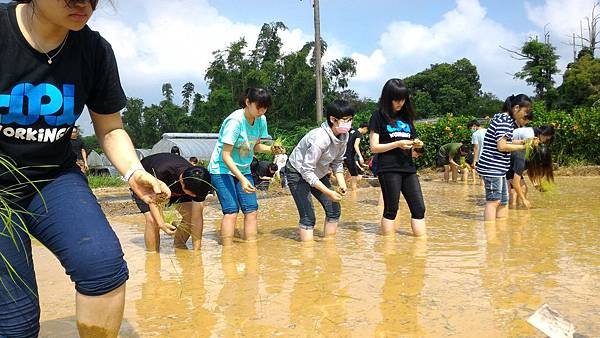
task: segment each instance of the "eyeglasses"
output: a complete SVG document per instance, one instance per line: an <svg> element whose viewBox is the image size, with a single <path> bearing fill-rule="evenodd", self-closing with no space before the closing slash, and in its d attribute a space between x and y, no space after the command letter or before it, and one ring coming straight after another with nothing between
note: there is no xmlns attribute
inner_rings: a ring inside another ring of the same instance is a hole
<svg viewBox="0 0 600 338"><path fill-rule="evenodd" d="M93 10L95 10L99 1L100 0L65 0L66 5L70 8L76 7L75 6L79 3L84 3L89 1Z"/></svg>
<svg viewBox="0 0 600 338"><path fill-rule="evenodd" d="M353 121L353 117L351 115L350 117L340 118L336 118L336 120L345 122L349 122Z"/></svg>

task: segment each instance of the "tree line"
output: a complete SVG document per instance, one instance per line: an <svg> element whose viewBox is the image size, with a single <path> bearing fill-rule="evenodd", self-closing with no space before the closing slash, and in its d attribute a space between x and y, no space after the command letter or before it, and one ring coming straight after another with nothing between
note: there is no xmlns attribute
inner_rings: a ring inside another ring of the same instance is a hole
<svg viewBox="0 0 600 338"><path fill-rule="evenodd" d="M169 82L162 85L163 100L157 104L146 105L141 98L129 98L123 114L124 125L137 148L150 148L165 132L217 132L223 119L238 107L238 96L246 87L255 86L269 89L273 96L273 104L268 114L270 132L274 135L286 137L292 144L315 125L315 73L314 42L306 42L300 50L283 53L280 32L287 29L283 22L275 22L262 25L255 45L250 49L244 37L232 43L225 49L215 51L204 78L208 86L208 93L196 93L194 84L188 81L181 89L182 103L174 103L175 89ZM597 32L595 28L600 17L596 14L588 24L589 30L587 37L580 33L578 44L573 39L574 59L564 72L562 84L556 88L554 78L560 71L557 65L559 59L546 31L543 41L532 37L516 50L505 49L514 57L525 61L522 69L513 77L524 80L534 88L535 99L544 103L546 110L558 109L566 111L598 105L600 98L600 61L595 56ZM433 64L425 70L404 79L413 96L418 118L442 117L447 115L480 117L491 116L500 110L502 103L493 93L482 92L478 68L465 57L452 63ZM349 81L356 73L356 61L344 56L323 65L323 87L325 103L341 98L352 101L358 112L356 120L367 120L376 105L375 99L362 97L348 87ZM88 137L85 141L89 148L94 148L93 137ZM322 40L322 54L327 53L327 42Z"/></svg>

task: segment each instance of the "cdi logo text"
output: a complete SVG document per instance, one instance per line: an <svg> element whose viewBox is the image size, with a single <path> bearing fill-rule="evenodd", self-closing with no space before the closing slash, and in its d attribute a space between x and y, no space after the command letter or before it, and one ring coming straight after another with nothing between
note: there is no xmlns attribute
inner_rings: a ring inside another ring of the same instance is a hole
<svg viewBox="0 0 600 338"><path fill-rule="evenodd" d="M73 125L80 115L75 113L75 86L71 84L63 84L62 91L52 84L44 83L36 85L28 83L22 83L12 88L10 94L0 94L0 133L7 137L37 142L53 142L63 137L69 126ZM33 129L28 127L39 121L41 118L50 128ZM15 124L20 127L7 127L8 124ZM58 126L68 126L62 128ZM62 114L56 114L62 111Z"/></svg>

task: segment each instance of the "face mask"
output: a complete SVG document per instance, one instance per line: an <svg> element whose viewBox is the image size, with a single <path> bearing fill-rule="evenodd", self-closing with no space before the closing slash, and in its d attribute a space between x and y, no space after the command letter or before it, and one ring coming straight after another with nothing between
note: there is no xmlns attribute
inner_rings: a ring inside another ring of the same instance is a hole
<svg viewBox="0 0 600 338"><path fill-rule="evenodd" d="M351 128L352 122L345 122L341 120L337 120L340 122L338 122L337 131L341 133L348 133Z"/></svg>

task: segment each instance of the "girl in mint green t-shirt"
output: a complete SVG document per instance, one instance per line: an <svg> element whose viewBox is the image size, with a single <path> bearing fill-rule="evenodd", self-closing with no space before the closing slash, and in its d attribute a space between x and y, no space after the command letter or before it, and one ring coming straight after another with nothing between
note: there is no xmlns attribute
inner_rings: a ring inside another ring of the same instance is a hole
<svg viewBox="0 0 600 338"><path fill-rule="evenodd" d="M272 103L271 96L266 90L258 88L248 88L241 103L243 108L233 112L223 121L219 133L219 137L208 166L212 182L216 189L220 204L224 215L221 230L222 244L227 245L232 243L237 216L240 208L244 214L244 240L255 240L257 231L257 213L258 207L253 179L251 175L250 166L255 152L272 152L272 147L260 143L260 140L268 137L267 123L265 113Z"/></svg>

